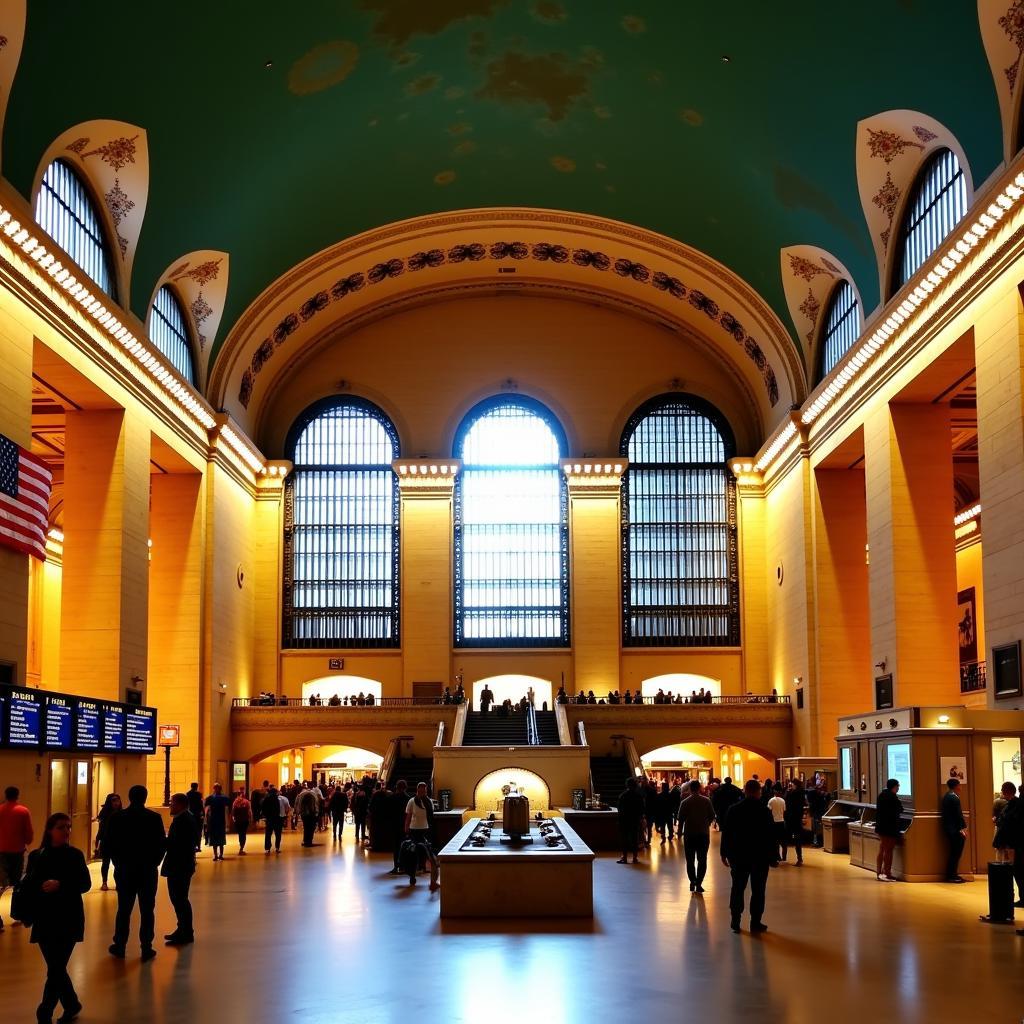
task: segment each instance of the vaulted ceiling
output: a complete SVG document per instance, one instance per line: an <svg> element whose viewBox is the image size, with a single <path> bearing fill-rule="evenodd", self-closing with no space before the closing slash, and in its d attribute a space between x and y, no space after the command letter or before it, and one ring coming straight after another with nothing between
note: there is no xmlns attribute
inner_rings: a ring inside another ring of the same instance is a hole
<svg viewBox="0 0 1024 1024"><path fill-rule="evenodd" d="M400 218L480 206L532 206L592 213L651 228L702 250L745 278L790 324L779 272L779 249L802 242L832 252L854 275L868 310L878 302L877 268L856 185L855 133L858 120L892 108L919 110L943 123L962 144L977 184L985 180L1003 157L999 110L973 1L861 0L857 3L696 4L667 0L329 0L315 3L109 0L86 13L76 0L29 3L25 42L4 125L3 175L28 198L41 157L55 137L80 122L106 117L145 127L151 168L148 204L133 266L131 306L143 319L156 281L177 258L200 249L230 254L231 277L217 344L259 292L296 263L338 240Z"/></svg>

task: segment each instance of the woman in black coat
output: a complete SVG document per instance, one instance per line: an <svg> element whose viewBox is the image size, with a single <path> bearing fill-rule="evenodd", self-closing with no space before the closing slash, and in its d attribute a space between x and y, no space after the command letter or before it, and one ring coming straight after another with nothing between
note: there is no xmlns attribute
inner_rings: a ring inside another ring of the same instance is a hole
<svg viewBox="0 0 1024 1024"><path fill-rule="evenodd" d="M26 876L26 895L34 912L31 942L38 945L47 966L47 975L41 1003L37 1009L37 1022L49 1024L59 1001L63 1007L62 1023L77 1017L82 1008L66 968L76 944L83 941L85 922L82 894L91 888L91 878L84 856L80 850L70 845L71 820L67 814L57 813L47 820L40 848L30 853Z"/></svg>

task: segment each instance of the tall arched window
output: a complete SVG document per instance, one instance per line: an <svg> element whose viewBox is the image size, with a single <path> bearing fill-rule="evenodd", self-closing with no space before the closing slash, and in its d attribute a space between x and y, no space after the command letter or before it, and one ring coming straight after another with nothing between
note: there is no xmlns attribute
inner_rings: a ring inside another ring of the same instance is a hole
<svg viewBox="0 0 1024 1024"><path fill-rule="evenodd" d="M939 246L967 211L967 188L964 173L955 154L948 149L940 149L934 153L924 165L918 176L914 190L905 208L896 257L893 285L893 294L907 283Z"/></svg>
<svg viewBox="0 0 1024 1024"><path fill-rule="evenodd" d="M177 298L171 289L165 285L158 290L151 309L148 327L150 337L156 347L182 376L191 383L195 383L192 349L185 315Z"/></svg>
<svg viewBox="0 0 1024 1024"><path fill-rule="evenodd" d="M739 613L735 483L726 461L735 454L730 427L713 406L691 395L669 394L651 399L637 410L626 425L620 451L630 460L623 486L623 644L629 646L734 646L739 644Z"/></svg>
<svg viewBox="0 0 1024 1024"><path fill-rule="evenodd" d="M96 207L84 182L66 161L57 159L45 171L37 198L35 214L36 220L98 286L108 296L116 299L115 282L109 248Z"/></svg>
<svg viewBox="0 0 1024 1024"><path fill-rule="evenodd" d="M399 517L398 490L391 463L399 454L398 435L389 418L374 404L357 398L330 398L313 405L293 426L285 451L295 466L286 486L285 522L283 646L297 648L339 648L396 647L399 642Z"/></svg>
<svg viewBox="0 0 1024 1024"><path fill-rule="evenodd" d="M558 460L566 451L565 435L550 411L536 401L520 396L504 396L479 403L465 418L456 436L455 455L464 461L455 485L455 642L457 646L498 647L565 646L569 643L568 583L567 488Z"/></svg>
<svg viewBox="0 0 1024 1024"><path fill-rule="evenodd" d="M848 281L842 280L834 289L827 307L823 333L821 340L821 377L826 376L853 345L859 335L861 327L861 318L859 304L854 290Z"/></svg>

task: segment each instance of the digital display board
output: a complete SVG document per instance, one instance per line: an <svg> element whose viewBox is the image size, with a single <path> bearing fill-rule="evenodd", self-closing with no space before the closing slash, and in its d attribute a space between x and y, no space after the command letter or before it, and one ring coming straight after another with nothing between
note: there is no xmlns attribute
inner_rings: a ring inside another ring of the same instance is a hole
<svg viewBox="0 0 1024 1024"><path fill-rule="evenodd" d="M156 754L156 715L152 709L135 706L127 706L126 711L125 752L133 753Z"/></svg>
<svg viewBox="0 0 1024 1024"><path fill-rule="evenodd" d="M74 702L72 698L61 695L47 694L45 698L45 748L53 750L71 750L73 745L73 734Z"/></svg>
<svg viewBox="0 0 1024 1024"><path fill-rule="evenodd" d="M96 701L79 698L78 703L75 727L75 745L78 750L87 751L97 751L101 749L102 737L102 724L100 704Z"/></svg>
<svg viewBox="0 0 1024 1024"><path fill-rule="evenodd" d="M13 689L9 692L8 721L8 742L10 746L20 748L36 747L40 746L42 735L42 696L39 692Z"/></svg>
<svg viewBox="0 0 1024 1024"><path fill-rule="evenodd" d="M104 702L100 704L102 717L102 749L106 752L116 753L124 751L125 733L125 708L119 704L109 704Z"/></svg>

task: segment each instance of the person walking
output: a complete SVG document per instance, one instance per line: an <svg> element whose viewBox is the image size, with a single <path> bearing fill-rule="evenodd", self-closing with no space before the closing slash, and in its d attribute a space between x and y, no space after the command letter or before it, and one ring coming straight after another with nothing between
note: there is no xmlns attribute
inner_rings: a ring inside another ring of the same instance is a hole
<svg viewBox="0 0 1024 1024"><path fill-rule="evenodd" d="M480 699L481 712L485 714L489 712L491 706L494 702L494 694L486 683L485 686L481 692Z"/></svg>
<svg viewBox="0 0 1024 1024"><path fill-rule="evenodd" d="M223 860L228 819L231 808L231 799L223 794L221 783L217 782L213 787L213 793L207 797L204 805L205 813L206 835L207 845L211 847L214 853L213 861Z"/></svg>
<svg viewBox="0 0 1024 1024"><path fill-rule="evenodd" d="M22 878L25 864L25 853L34 837L31 815L27 807L19 802L20 790L14 786L8 786L4 793L5 800L0 806L0 898L7 889L15 887ZM0 933L4 930L3 920L0 916Z"/></svg>
<svg viewBox="0 0 1024 1024"><path fill-rule="evenodd" d="M895 877L892 873L892 865L894 850L901 834L900 822L903 811L903 807L898 795L900 785L897 779L888 779L885 787L878 795L876 802L875 831L879 839L879 850L876 860L876 876L879 881L896 881Z"/></svg>
<svg viewBox="0 0 1024 1024"><path fill-rule="evenodd" d="M948 855L946 873L946 881L950 883L961 884L965 881L958 873L959 862L963 851L968 832L958 792L960 785L960 779L952 778L947 781L947 791L942 798L940 809L942 828L948 844Z"/></svg>
<svg viewBox="0 0 1024 1024"><path fill-rule="evenodd" d="M108 891L109 870L111 861L105 842L105 837L107 826L112 815L116 813L122 809L122 802L119 794L109 793L105 799L104 803L95 819L98 825L96 839L96 854L101 857L101 891Z"/></svg>
<svg viewBox="0 0 1024 1024"><path fill-rule="evenodd" d="M701 894L705 891L702 884L707 870L707 856L710 844L710 827L716 816L709 798L701 794L699 780L692 780L689 784L689 795L680 804L678 814L679 825L683 840L690 891Z"/></svg>
<svg viewBox="0 0 1024 1024"><path fill-rule="evenodd" d="M742 793L733 783L731 777L726 777L721 785L717 786L710 796L716 815L717 822L721 825L731 807L742 799Z"/></svg>
<svg viewBox="0 0 1024 1024"><path fill-rule="evenodd" d="M231 818L239 842L239 855L246 855L245 849L248 831L253 822L253 812L251 802L246 798L244 788L240 788L231 806Z"/></svg>
<svg viewBox="0 0 1024 1024"><path fill-rule="evenodd" d="M744 908L745 890L750 885L750 929L753 934L768 931L762 919L765 907L767 881L770 868L778 864L778 851L771 813L760 800L761 788L759 781L751 780L745 784L742 800L729 809L722 824L721 857L723 863L730 869L732 880L730 899L731 929L738 934Z"/></svg>
<svg viewBox="0 0 1024 1024"><path fill-rule="evenodd" d="M140 913L139 937L143 962L151 960L157 955L153 945L155 929L155 901L159 878L158 871L166 849L166 837L161 816L145 806L149 791L143 786L135 785L128 791L129 806L111 818L108 830L108 841L117 891L117 909L113 940L108 950L113 957L124 959L130 931L131 916L137 900Z"/></svg>
<svg viewBox="0 0 1024 1024"><path fill-rule="evenodd" d="M351 804L355 826L355 834L356 842L367 841L366 821L368 812L369 796L364 785L356 788Z"/></svg>
<svg viewBox="0 0 1024 1024"><path fill-rule="evenodd" d="M772 795L768 801L767 806L772 815L776 841L780 850L782 863L787 860L789 838L785 821L785 811L784 788L780 782L774 786Z"/></svg>
<svg viewBox="0 0 1024 1024"><path fill-rule="evenodd" d="M400 857L404 830L405 816L409 801L408 784L406 780L402 779L396 783L395 791L391 796L389 811L391 820L391 829L393 841L393 868L390 874L396 875L400 874Z"/></svg>
<svg viewBox="0 0 1024 1024"><path fill-rule="evenodd" d="M439 865L432 846L433 810L433 802L428 795L426 782L417 783L416 795L407 802L404 833L417 846L417 857L411 859L410 876L410 886L416 885L416 872L420 850L429 862L431 867L430 891L435 891L439 886L438 879Z"/></svg>
<svg viewBox="0 0 1024 1024"><path fill-rule="evenodd" d="M329 800L329 809L332 823L333 835L333 841L342 841L345 818L349 805L349 797L343 786L339 784L335 788Z"/></svg>
<svg viewBox="0 0 1024 1024"><path fill-rule="evenodd" d="M803 823L804 813L807 803L803 780L795 779L792 783L792 788L785 795L785 812L784 819L787 836L790 838L796 854L796 866L803 866Z"/></svg>
<svg viewBox="0 0 1024 1024"><path fill-rule="evenodd" d="M203 794L199 788L199 782L192 782L187 796L189 811L196 821L197 829L196 852L200 851L205 822L205 810Z"/></svg>
<svg viewBox="0 0 1024 1024"><path fill-rule="evenodd" d="M70 844L71 820L67 814L56 813L46 821L40 847L29 855L26 897L32 908L32 930L29 942L38 945L48 969L41 1002L35 1014L38 1024L50 1024L58 1002L64 1008L60 1022L73 1021L83 1009L67 969L76 944L84 941L85 919L82 895L90 890L92 881L83 853Z"/></svg>
<svg viewBox="0 0 1024 1024"><path fill-rule="evenodd" d="M295 801L294 812L301 819L303 831L303 837L301 845L308 848L314 846L313 839L319 814L319 804L315 791L307 785L298 794Z"/></svg>
<svg viewBox="0 0 1024 1024"><path fill-rule="evenodd" d="M618 822L622 852L622 856L616 863L625 864L631 855L633 865L638 863L637 853L642 819L644 812L644 801L635 778L631 777L626 780L626 789L620 794L617 804Z"/></svg>
<svg viewBox="0 0 1024 1024"><path fill-rule="evenodd" d="M166 879L167 893L176 916L176 926L173 932L164 936L167 945L184 945L194 942L193 914L188 892L196 867L195 844L196 823L188 808L188 803L186 795L178 792L171 797L170 808L172 819L167 836L166 851L160 873Z"/></svg>
<svg viewBox="0 0 1024 1024"><path fill-rule="evenodd" d="M271 850L272 839L276 853L280 854L284 822L282 806L282 799L275 787L270 786L266 792L261 804L261 811L265 824L264 843L265 853L269 854Z"/></svg>

